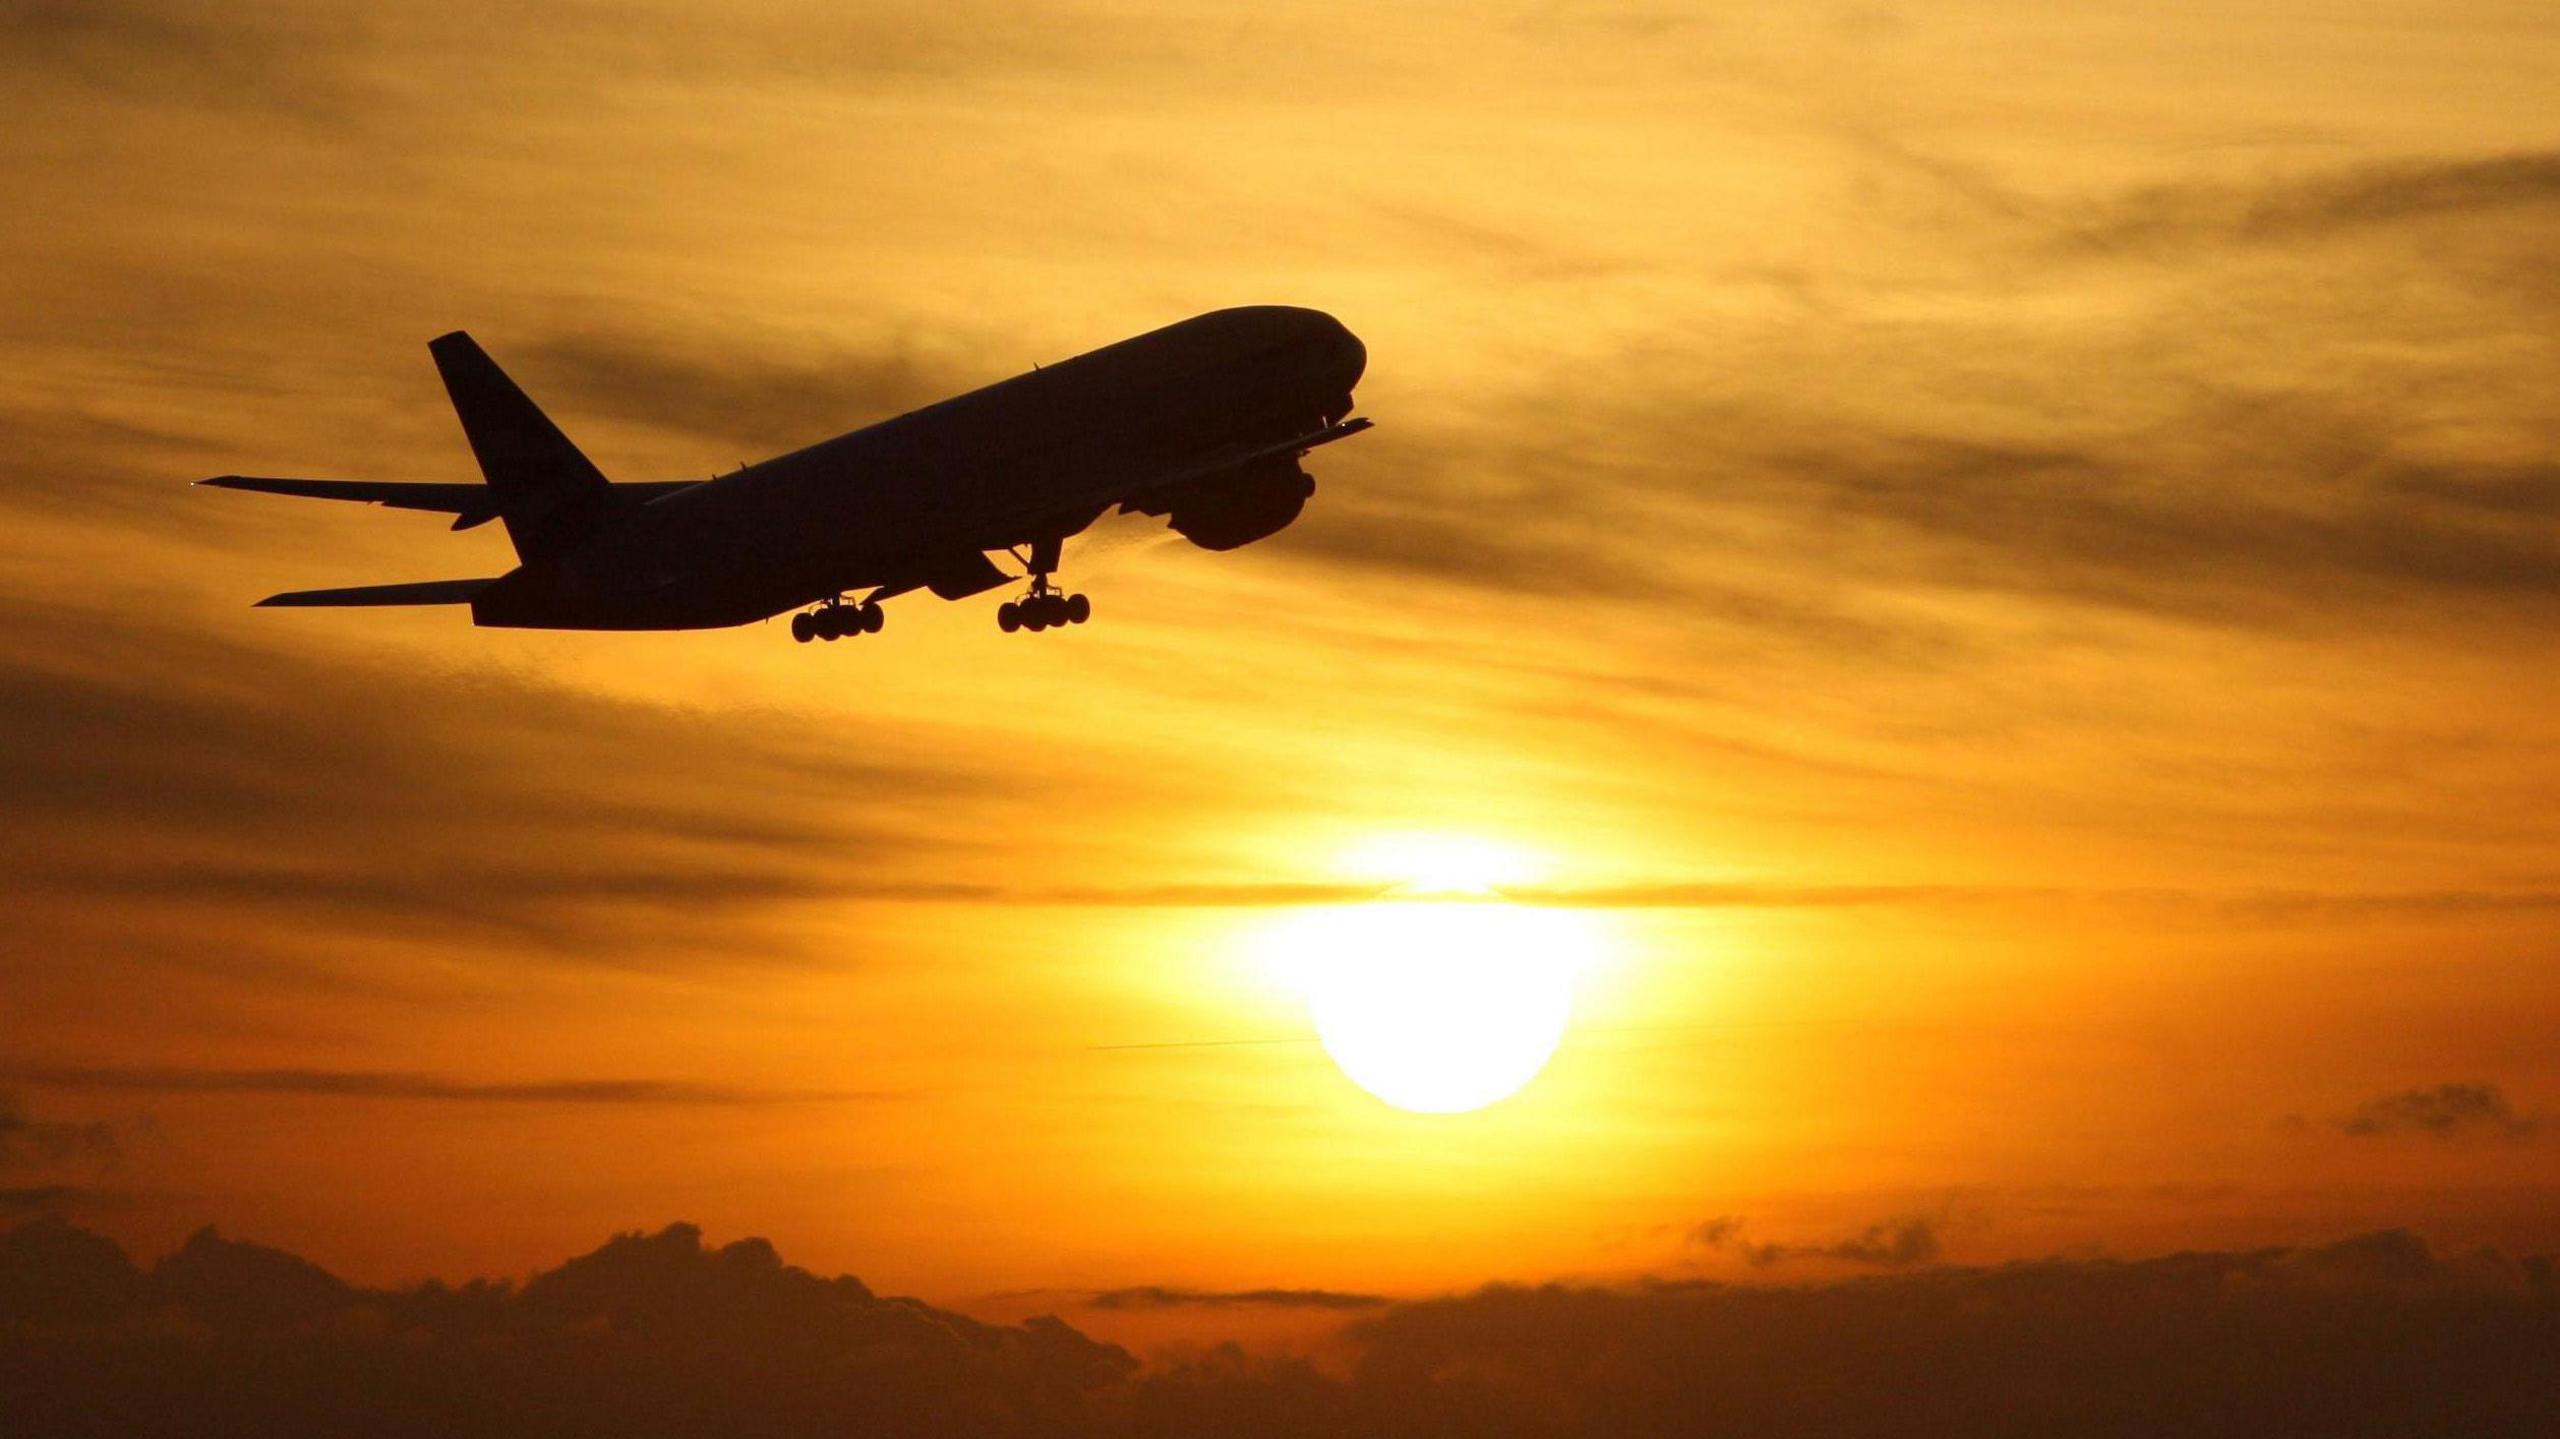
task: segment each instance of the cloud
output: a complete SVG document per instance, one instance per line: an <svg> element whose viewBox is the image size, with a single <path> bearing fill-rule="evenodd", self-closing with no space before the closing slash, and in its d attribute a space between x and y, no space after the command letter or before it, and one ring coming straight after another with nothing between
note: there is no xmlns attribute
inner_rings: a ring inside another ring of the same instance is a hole
<svg viewBox="0 0 2560 1439"><path fill-rule="evenodd" d="M738 460L757 460L803 447L1005 377L1007 370L974 363L945 343L931 350L914 338L894 339L877 349L791 359L778 345L756 346L728 334L715 352L648 344L630 337L588 332L540 339L517 348L496 334L485 338L520 382L547 407L657 427L735 449Z"/></svg>
<svg viewBox="0 0 2560 1439"><path fill-rule="evenodd" d="M2223 890L2154 887L2086 888L2033 885L1843 884L1669 879L1628 884L1583 886L1509 886L1500 891L1504 900L1525 905L1605 909L1786 909L2099 907L2166 917L2186 916L2237 924L2349 924L2386 917L2439 918L2546 913L2560 909L2560 892L2548 888L2326 891L2257 887Z"/></svg>
<svg viewBox="0 0 2560 1439"><path fill-rule="evenodd" d="M2052 205L1973 207L1960 227L1922 237L1953 269L1928 281L1865 272L1862 252L1836 258L1831 302L1719 312L1712 332L1676 316L1552 369L1525 365L1474 409L1397 418L1369 452L1320 465L1346 472L1291 533L1288 553L1343 570L1651 610L1680 620L1700 661L1758 649L1927 671L2003 660L2002 640L1936 596L2031 601L2050 623L2087 610L2239 630L2365 631L2560 614L2560 468L2549 459L2560 387L2540 340L2560 318L2545 259L2560 235L2560 154L2422 160L2102 199L2090 224L2058 218ZM2255 238L2172 267L2143 263L2130 238L2059 259L2041 247L2072 230Z"/></svg>
<svg viewBox="0 0 2560 1439"><path fill-rule="evenodd" d="M114 1127L104 1122L37 1121L28 1117L10 1097L0 1094L0 1170L16 1165L45 1165L77 1160L112 1159L121 1152Z"/></svg>
<svg viewBox="0 0 2560 1439"><path fill-rule="evenodd" d="M1942 428L1924 416L1738 390L1709 357L1676 352L1599 365L1505 412L1540 416L1544 430L1493 441L1467 471L1534 478L1509 504L1486 505L1478 479L1401 487L1386 499L1336 486L1291 549L1319 561L1443 582L1682 608L1704 631L1749 631L1848 657L1915 662L1965 655L1965 638L1893 601L1916 591L1992 593L2229 625L2302 627L2391 604L2490 605L2537 613L2560 605L2560 467L2503 454L2425 452L2398 437L2436 428L2413 395L2251 394L2233 380L2131 375L2128 384L2179 390L2157 401L2183 412L2134 422L2091 409L2081 431L2028 439ZM2105 365L2104 355L2034 356L2033 339L2008 337L2022 356L1984 365ZM1803 365L1914 365L1919 356L1804 354ZM2042 407L2050 382L2021 372L2002 386ZM2053 424L2042 416L1979 416L1989 425ZM1668 371L1662 391L1619 378ZM1936 346L1968 350L1981 339L1948 333ZM2521 404L2508 422L2527 426L2535 413ZM1467 438L1430 442L1464 454Z"/></svg>
<svg viewBox="0 0 2560 1439"><path fill-rule="evenodd" d="M519 1431L530 1412L563 1434L868 1433L1307 1436L1347 1433L1663 1436L1716 1432L1779 1436L2140 1432L2542 1434L2560 1396L2560 1293L2549 1260L2438 1254L2414 1234L2387 1230L2328 1245L1916 1271L1794 1287L1656 1281L1615 1288L1499 1286L1444 1299L1362 1306L1342 1334L1338 1367L1214 1346L1151 1367L1052 1318L999 1326L790 1266L762 1239L709 1247L690 1224L623 1236L524 1282L361 1289L283 1251L203 1231L147 1271L110 1242L54 1219L0 1233L0 1340L25 1362L0 1367L0 1401L31 1430L171 1431L218 1413L239 1429L386 1433L423 1414L456 1439Z"/></svg>
<svg viewBox="0 0 2560 1439"><path fill-rule="evenodd" d="M1689 1229L1685 1237L1689 1243L1702 1247L1719 1248L1739 1242L1745 1222L1739 1216L1720 1216L1700 1222Z"/></svg>
<svg viewBox="0 0 2560 1439"><path fill-rule="evenodd" d="M1051 1318L1002 1327L787 1265L762 1239L709 1248L690 1224L622 1237L523 1282L363 1290L290 1253L201 1231L146 1273L110 1243L52 1220L0 1234L0 1340L37 1364L0 1366L0 1400L29 1432L194 1428L211 1412L229 1429L382 1432L430 1414L426 1427L445 1435L520 1433L529 1413L559 1434L925 1432L977 1435L1059 1432L1127 1380L1137 1362ZM204 1342L167 1346L173 1318Z"/></svg>
<svg viewBox="0 0 2560 1439"><path fill-rule="evenodd" d="M1938 1269L1817 1286L1773 1288L1687 1283L1620 1290L1500 1287L1458 1299L1404 1305L1357 1326L1361 1396L1376 1414L1412 1411L1520 1417L1516 1433L1694 1433L1702 1415L1734 1433L1802 1435L1965 1432L1982 1435L2160 1431L2248 1434L2310 1428L2370 1432L2530 1433L2553 1412L2547 1365L2560 1347L2549 1267L2485 1257L2442 1259L2412 1235L2386 1232L2331 1246L2173 1255L2151 1260L2043 1260L1987 1269Z"/></svg>
<svg viewBox="0 0 2560 1439"><path fill-rule="evenodd" d="M0 1178L11 1182L0 1183L0 1219L85 1212L117 1198L113 1193L79 1181L117 1167L125 1155L124 1143L115 1125L101 1121L59 1121L32 1118L14 1097L0 1092Z"/></svg>
<svg viewBox="0 0 2560 1439"><path fill-rule="evenodd" d="M2419 1134L2445 1140L2482 1135L2522 1139L2551 1127L2547 1116L2519 1112L2497 1086L2474 1082L2450 1082L2367 1099L2337 1124L2350 1137L2378 1137Z"/></svg>
<svg viewBox="0 0 2560 1439"><path fill-rule="evenodd" d="M171 1067L74 1066L25 1066L0 1072L21 1082L64 1089L168 1093L237 1093L511 1103L613 1105L732 1106L838 1101L881 1097L853 1091L771 1091L669 1079L581 1079L534 1081L472 1081L412 1072L297 1069L232 1070Z"/></svg>
<svg viewBox="0 0 2560 1439"><path fill-rule="evenodd" d="M1803 1261L1825 1261L1882 1269L1906 1269L1935 1263L1943 1254L1942 1221L1916 1214L1879 1221L1851 1235L1828 1242L1794 1244L1750 1241L1745 1235L1743 1220L1728 1215L1703 1221L1689 1229L1686 1238L1693 1247L1732 1251L1756 1269Z"/></svg>
<svg viewBox="0 0 2560 1439"><path fill-rule="evenodd" d="M1091 1294L1085 1301L1092 1309L1123 1310L1254 1307L1355 1311L1383 1307L1391 1301L1380 1295L1318 1289L1271 1288L1228 1291L1215 1291L1148 1285L1101 1291Z"/></svg>
<svg viewBox="0 0 2560 1439"><path fill-rule="evenodd" d="M2502 212L2560 204L2560 152L2532 151L2490 156L2402 158L2302 176L2273 177L2253 184L2189 183L2147 187L2106 204L2095 219L2069 229L2067 244L2102 251L2150 249L2177 243L2224 242L2275 244L2326 238L2440 218L2474 219Z"/></svg>
<svg viewBox="0 0 2560 1439"><path fill-rule="evenodd" d="M95 1196L83 1187L61 1184L0 1187L0 1218L18 1218L37 1215L57 1215L83 1205Z"/></svg>
<svg viewBox="0 0 2560 1439"><path fill-rule="evenodd" d="M363 90L340 61L365 27L325 9L267 5L249 13L206 0L15 0L0 10L0 66L33 78L144 101L182 103L226 110L270 110L307 119L343 119Z"/></svg>
<svg viewBox="0 0 2560 1439"><path fill-rule="evenodd" d="M873 734L856 752L792 715L723 712L712 743L702 715L498 674L421 673L362 658L305 656L67 606L0 599L0 800L18 820L0 840L5 890L37 914L74 929L111 919L127 931L154 914L249 916L308 935L406 933L508 942L609 963L778 951L747 919L781 904L839 893L849 865L883 881L940 851L939 815L956 815L985 781L920 740Z"/></svg>

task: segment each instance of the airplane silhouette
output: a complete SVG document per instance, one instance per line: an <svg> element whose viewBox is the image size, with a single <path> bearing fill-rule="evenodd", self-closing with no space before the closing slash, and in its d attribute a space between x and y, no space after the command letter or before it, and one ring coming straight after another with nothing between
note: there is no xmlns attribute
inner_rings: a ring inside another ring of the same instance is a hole
<svg viewBox="0 0 2560 1439"><path fill-rule="evenodd" d="M795 640L835 639L882 629L882 600L921 589L954 601L1015 580L989 554L1010 553L1029 580L1026 592L997 611L1005 632L1086 622L1092 605L1054 584L1064 542L1112 509L1161 517L1194 544L1223 552L1266 537L1294 522L1315 486L1299 462L1309 451L1370 427L1350 414L1366 347L1332 316L1302 307L1258 306L1214 311L709 480L611 483L464 332L439 337L429 347L487 483L420 483L221 475L198 484L453 514L453 530L502 521L521 563L503 576L277 593L259 605L305 607L467 604L478 626L598 630L672 630L734 626L792 611Z"/></svg>

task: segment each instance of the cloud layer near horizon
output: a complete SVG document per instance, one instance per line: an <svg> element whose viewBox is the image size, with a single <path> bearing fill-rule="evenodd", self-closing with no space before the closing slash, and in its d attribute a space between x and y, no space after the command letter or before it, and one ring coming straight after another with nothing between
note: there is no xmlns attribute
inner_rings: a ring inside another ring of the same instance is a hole
<svg viewBox="0 0 2560 1439"><path fill-rule="evenodd" d="M1613 4L1061 3L544 7L115 0L0 12L0 173L26 223L0 231L0 959L0 1053L49 1074L40 1123L162 1128L119 1178L132 1240L209 1209L372 1275L457 1256L523 1264L638 1211L754 1223L821 1257L873 1242L959 1293L1058 1261L1082 1292L1328 1292L1757 1255L1875 1268L2112 1242L2245 1244L2396 1222L2520 1248L2549 1235L2560 1012L2560 682L2543 659L2560 605L2560 127L2548 99L2560 28L2508 0L2232 6L2133 18L2106 4L1654 9ZM271 590L496 572L504 541L412 516L183 488L224 470L464 480L472 470L420 342L467 326L615 477L706 475L1212 306L1277 299L1334 309L1369 342L1371 435L1324 452L1307 518L1269 543L1214 557L1135 524L1077 541L1068 566L1103 618L1049 644L996 633L988 606L900 601L882 637L799 650L774 625L677 637L476 633L447 612L253 613ZM1252 958L1277 909L1367 902L1396 884L1340 860L1379 832L1468 832L1548 854L1552 872L1509 893L1610 942L1565 1050L1515 1107L1420 1130L1348 1088ZM89 1213L99 1174L18 1165L8 1204ZM1987 1228L1867 1226L1983 1193ZM1751 1248L1680 1245L1700 1216L1736 1214ZM709 1102L890 1092L898 1105Z"/></svg>
<svg viewBox="0 0 2560 1439"><path fill-rule="evenodd" d="M2056 1259L1788 1289L1677 1283L1618 1288L1512 1287L1387 1307L1349 1324L1338 1356L1322 1366L1225 1347L1149 1366L1050 1317L1001 1327L786 1265L762 1239L708 1248L693 1225L624 1236L522 1283L360 1290L286 1252L202 1231L145 1273L110 1242L50 1220L0 1235L0 1403L41 1432L155 1431L205 1418L266 1433L515 1434L533 1412L559 1434L812 1434L884 1426L968 1435L1463 1433L1486 1435L1878 1435L1947 1432L1997 1436L2167 1428L2198 1435L2456 1433L2480 1439L2543 1433L2560 1413L2560 1297L2551 1260L2438 1255L2408 1233L2382 1232L2323 1246L2182 1254L2147 1260Z"/></svg>

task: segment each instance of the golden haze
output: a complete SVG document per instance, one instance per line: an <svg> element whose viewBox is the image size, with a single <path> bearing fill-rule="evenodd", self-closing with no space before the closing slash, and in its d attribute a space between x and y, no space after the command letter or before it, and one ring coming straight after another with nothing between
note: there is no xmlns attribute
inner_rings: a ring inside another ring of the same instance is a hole
<svg viewBox="0 0 2560 1439"><path fill-rule="evenodd" d="M2550 1245L2560 1228L2560 1001L2552 455L2560 452L2560 122L2549 103L2560 25L2527 4L2123 6L1067 5L1029 26L981 4L546 9L37 7L0 29L10 226L0 227L0 408L10 437L0 575L2 1085L46 1121L111 1124L118 1153L16 1161L7 1185L75 1189L80 1216L150 1251L210 1218L369 1279L518 1270L675 1216L935 1298L1132 1284L1433 1291L1493 1278L1747 1271L1736 1231L1812 1273L1876 1260L1843 1239L1915 1216L1955 1258L2287 1241L2408 1223L2449 1244ZM705 475L1197 311L1245 301L1321 305L1368 341L1374 435L1324 452L1306 520L1231 557L1118 521L1068 549L1098 623L1042 643L999 635L984 605L901 602L881 638L819 652L766 627L678 637L472 632L450 612L252 613L270 590L493 572L504 541L407 515L185 490L221 471L468 479L423 340L466 325L617 479ZM1460 1116L1399 1113L1345 1082L1253 936L1391 881L1343 856L1419 831L1546 857L1506 895L1607 937L1556 1057L1516 1098Z"/></svg>

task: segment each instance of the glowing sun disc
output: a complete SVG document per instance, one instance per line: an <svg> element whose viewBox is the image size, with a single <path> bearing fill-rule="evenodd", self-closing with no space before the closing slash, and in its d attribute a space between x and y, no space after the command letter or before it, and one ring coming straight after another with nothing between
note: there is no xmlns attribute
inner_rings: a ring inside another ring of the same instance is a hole
<svg viewBox="0 0 2560 1439"><path fill-rule="evenodd" d="M1415 903L1364 905L1308 912L1287 922L1273 940L1300 989L1322 1045L1349 1080L1389 1105L1410 1111L1446 1114L1477 1110L1510 1096L1532 1081L1558 1049L1570 1018L1577 975L1589 960L1589 933L1576 914L1498 904Z"/></svg>

